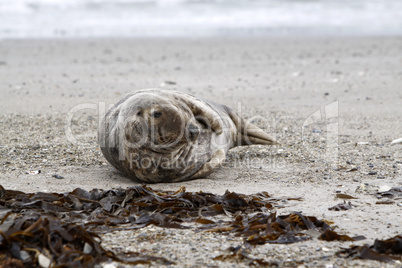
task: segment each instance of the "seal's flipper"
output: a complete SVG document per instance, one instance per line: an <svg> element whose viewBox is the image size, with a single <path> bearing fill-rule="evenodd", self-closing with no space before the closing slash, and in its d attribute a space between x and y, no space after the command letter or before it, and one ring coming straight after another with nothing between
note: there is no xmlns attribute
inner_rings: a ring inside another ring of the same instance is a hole
<svg viewBox="0 0 402 268"><path fill-rule="evenodd" d="M199 121L206 125L211 127L214 132L219 135L223 132L223 124L221 118L217 112L207 105L202 101L190 95L184 95L180 100L188 106L191 110L195 118ZM179 92L178 93L183 94Z"/></svg>
<svg viewBox="0 0 402 268"><path fill-rule="evenodd" d="M223 106L225 110L228 114L234 123L238 131L237 140L235 146L255 144L272 145L279 144L275 139L271 137L260 128L251 123L248 122L239 116L230 108L226 106Z"/></svg>
<svg viewBox="0 0 402 268"><path fill-rule="evenodd" d="M276 140L271 137L260 128L250 123L246 122L243 119L244 126L242 129L241 133L238 134L240 143L239 145L259 144L266 145L272 145L279 144Z"/></svg>
<svg viewBox="0 0 402 268"><path fill-rule="evenodd" d="M215 170L221 166L225 160L226 159L225 152L223 149L219 149L213 154L211 159L207 162L193 175L189 178L191 180L205 177L209 175Z"/></svg>

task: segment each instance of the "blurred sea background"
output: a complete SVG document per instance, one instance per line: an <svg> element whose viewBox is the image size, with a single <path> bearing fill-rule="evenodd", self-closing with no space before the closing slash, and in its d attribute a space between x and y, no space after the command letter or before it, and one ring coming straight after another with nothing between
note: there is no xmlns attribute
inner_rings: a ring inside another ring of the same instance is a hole
<svg viewBox="0 0 402 268"><path fill-rule="evenodd" d="M402 0L0 0L0 39L21 38L134 37L199 37L214 36L309 35L346 35L361 36L402 35Z"/></svg>

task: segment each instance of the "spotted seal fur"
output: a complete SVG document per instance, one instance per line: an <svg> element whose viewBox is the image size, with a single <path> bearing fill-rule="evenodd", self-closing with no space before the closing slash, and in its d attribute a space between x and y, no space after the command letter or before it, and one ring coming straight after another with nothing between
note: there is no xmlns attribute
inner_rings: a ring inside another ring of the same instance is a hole
<svg viewBox="0 0 402 268"><path fill-rule="evenodd" d="M248 123L227 106L176 91L157 89L146 89L130 93L114 105L106 114L99 126L99 141L102 153L111 165L129 177L137 181L146 183L167 182L175 182L200 178L208 176L224 162L228 150L236 146L254 144L272 145L277 142L256 125Z"/></svg>

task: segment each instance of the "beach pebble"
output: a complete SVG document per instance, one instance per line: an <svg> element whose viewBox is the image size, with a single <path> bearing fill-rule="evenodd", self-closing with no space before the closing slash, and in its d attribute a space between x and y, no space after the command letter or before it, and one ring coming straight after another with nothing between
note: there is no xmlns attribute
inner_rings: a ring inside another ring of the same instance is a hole
<svg viewBox="0 0 402 268"><path fill-rule="evenodd" d="M85 243L83 251L84 254L90 254L92 251L92 246L90 244L86 243Z"/></svg>
<svg viewBox="0 0 402 268"><path fill-rule="evenodd" d="M51 262L49 258L42 254L41 253L38 257L38 262L40 266L41 267L46 268L50 266Z"/></svg>
<svg viewBox="0 0 402 268"><path fill-rule="evenodd" d="M361 71L360 70L357 74L360 76L364 76L366 73L367 72Z"/></svg>
<svg viewBox="0 0 402 268"><path fill-rule="evenodd" d="M402 138L399 138L394 140L390 143L393 144L397 144L402 143Z"/></svg>
<svg viewBox="0 0 402 268"><path fill-rule="evenodd" d="M41 170L36 170L32 171L26 171L26 174L35 175L39 174L40 172L41 174Z"/></svg>
<svg viewBox="0 0 402 268"><path fill-rule="evenodd" d="M173 81L165 81L161 83L160 86L163 87L170 85L176 85L177 83Z"/></svg>
<svg viewBox="0 0 402 268"><path fill-rule="evenodd" d="M293 77L297 77L303 75L303 72L293 72L292 75Z"/></svg>
<svg viewBox="0 0 402 268"><path fill-rule="evenodd" d="M27 251L23 250L21 250L20 253L20 259L23 261L29 261L31 257L29 253Z"/></svg>
<svg viewBox="0 0 402 268"><path fill-rule="evenodd" d="M102 264L102 267L105 268L114 268L118 267L118 264L114 262L110 263Z"/></svg>
<svg viewBox="0 0 402 268"><path fill-rule="evenodd" d="M358 142L355 144L360 145L368 145L371 143L367 142Z"/></svg>
<svg viewBox="0 0 402 268"><path fill-rule="evenodd" d="M392 188L390 186L384 185L380 187L379 186L378 192L385 192L390 190Z"/></svg>

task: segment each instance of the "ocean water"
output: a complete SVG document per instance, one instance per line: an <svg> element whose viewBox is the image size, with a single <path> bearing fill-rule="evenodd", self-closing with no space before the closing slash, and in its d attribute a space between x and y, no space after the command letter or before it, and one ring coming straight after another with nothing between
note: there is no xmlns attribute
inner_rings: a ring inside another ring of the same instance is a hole
<svg viewBox="0 0 402 268"><path fill-rule="evenodd" d="M0 38L52 38L75 37L148 37L181 36L199 37L207 36L256 35L402 35L402 0L0 0Z"/></svg>

